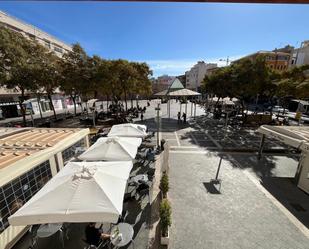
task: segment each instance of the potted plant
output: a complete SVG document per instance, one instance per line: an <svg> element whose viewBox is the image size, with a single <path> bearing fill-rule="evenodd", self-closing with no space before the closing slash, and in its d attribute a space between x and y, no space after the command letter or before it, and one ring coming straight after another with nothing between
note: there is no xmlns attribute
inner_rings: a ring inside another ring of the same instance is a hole
<svg viewBox="0 0 309 249"><path fill-rule="evenodd" d="M162 191L163 197L163 198L167 198L167 193L169 189L169 181L168 176L166 172L167 171L164 171L161 178L160 185L160 190Z"/></svg>
<svg viewBox="0 0 309 249"><path fill-rule="evenodd" d="M167 199L163 199L160 205L160 215L161 233L161 244L164 245L168 245L169 243L169 231L168 229L171 224L171 207L169 202Z"/></svg>

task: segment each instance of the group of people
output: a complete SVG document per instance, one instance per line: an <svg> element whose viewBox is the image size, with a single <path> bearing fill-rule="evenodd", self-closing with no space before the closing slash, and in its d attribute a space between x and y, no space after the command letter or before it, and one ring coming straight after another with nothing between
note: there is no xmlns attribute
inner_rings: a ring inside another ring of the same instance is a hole
<svg viewBox="0 0 309 249"><path fill-rule="evenodd" d="M184 111L182 115L183 123L186 123L186 116L187 116L185 112ZM178 119L178 123L181 123L181 114L179 111L177 115Z"/></svg>

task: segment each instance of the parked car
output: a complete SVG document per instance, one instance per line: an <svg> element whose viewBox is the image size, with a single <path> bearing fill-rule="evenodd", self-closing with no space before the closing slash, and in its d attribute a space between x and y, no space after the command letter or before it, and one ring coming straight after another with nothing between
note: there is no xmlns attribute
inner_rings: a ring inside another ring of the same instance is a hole
<svg viewBox="0 0 309 249"><path fill-rule="evenodd" d="M281 106L274 106L271 108L272 107L268 108L272 110L272 112L276 113L280 112L281 113L285 112L283 113L288 113L288 109L284 108Z"/></svg>

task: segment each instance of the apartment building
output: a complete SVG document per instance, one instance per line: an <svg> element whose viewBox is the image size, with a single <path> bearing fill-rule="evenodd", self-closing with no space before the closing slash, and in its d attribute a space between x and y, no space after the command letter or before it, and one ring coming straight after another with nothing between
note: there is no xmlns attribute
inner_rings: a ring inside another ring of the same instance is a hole
<svg viewBox="0 0 309 249"><path fill-rule="evenodd" d="M1 128L0 131L0 248L7 249L11 248L27 231L28 227L24 226L11 226L8 222L8 217L14 213L43 187L45 183L51 179L63 166L75 156L76 148L80 147L89 148L89 138L88 140L89 129L38 128Z"/></svg>
<svg viewBox="0 0 309 249"><path fill-rule="evenodd" d="M176 77L175 76L163 75L161 76L160 76L155 79L153 77L152 82L152 87L153 93L161 92L162 91L168 89L168 88Z"/></svg>
<svg viewBox="0 0 309 249"><path fill-rule="evenodd" d="M309 40L307 40L302 42L300 48L297 48L292 51L290 63L290 67L300 66L305 65L309 65Z"/></svg>
<svg viewBox="0 0 309 249"><path fill-rule="evenodd" d="M36 40L36 41L55 53L57 56L62 57L63 54L67 52L72 50L72 47L64 42L45 32L32 25L26 23L14 17L13 17L2 11L0 11L0 24L4 25L4 26L22 34L30 39Z"/></svg>
<svg viewBox="0 0 309 249"><path fill-rule="evenodd" d="M18 32L22 34L28 38L36 41L50 50L54 52L57 56L61 57L67 52L71 51L72 47L64 42L53 36L43 31L32 25L26 23L0 10L0 24L14 31ZM1 118L8 118L17 117L21 115L19 103L19 99L20 93L18 90L12 90L4 88L0 88L0 108ZM43 113L44 112L51 111L49 100L43 96L39 104L36 99L30 99L27 103L28 108L32 109L34 114L38 114L39 112L38 103ZM56 110L62 110L66 108L68 103L69 99L65 98L58 90L58 93L52 96L53 103ZM27 91L26 96L31 98L32 93Z"/></svg>
<svg viewBox="0 0 309 249"><path fill-rule="evenodd" d="M206 63L203 61L198 61L190 70L185 73L186 77L186 88L198 91L200 90L201 84L205 77L205 75L208 75L212 69L217 68L217 64L215 63Z"/></svg>
<svg viewBox="0 0 309 249"><path fill-rule="evenodd" d="M265 58L265 62L268 67L273 70L279 71L280 72L285 71L288 69L291 56L290 52L286 50L286 51L279 49L277 49L273 51L259 51L257 52L241 58L232 62L232 63L236 63L244 59L249 59L253 61L255 61L256 60L258 56L264 56Z"/></svg>

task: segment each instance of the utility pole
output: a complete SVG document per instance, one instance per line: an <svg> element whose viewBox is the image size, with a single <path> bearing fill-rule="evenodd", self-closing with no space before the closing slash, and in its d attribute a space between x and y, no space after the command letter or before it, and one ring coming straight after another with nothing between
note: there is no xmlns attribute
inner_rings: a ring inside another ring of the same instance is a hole
<svg viewBox="0 0 309 249"><path fill-rule="evenodd" d="M226 62L226 66L228 66L230 62L229 56L227 56L227 59L221 59L218 61L225 61Z"/></svg>

